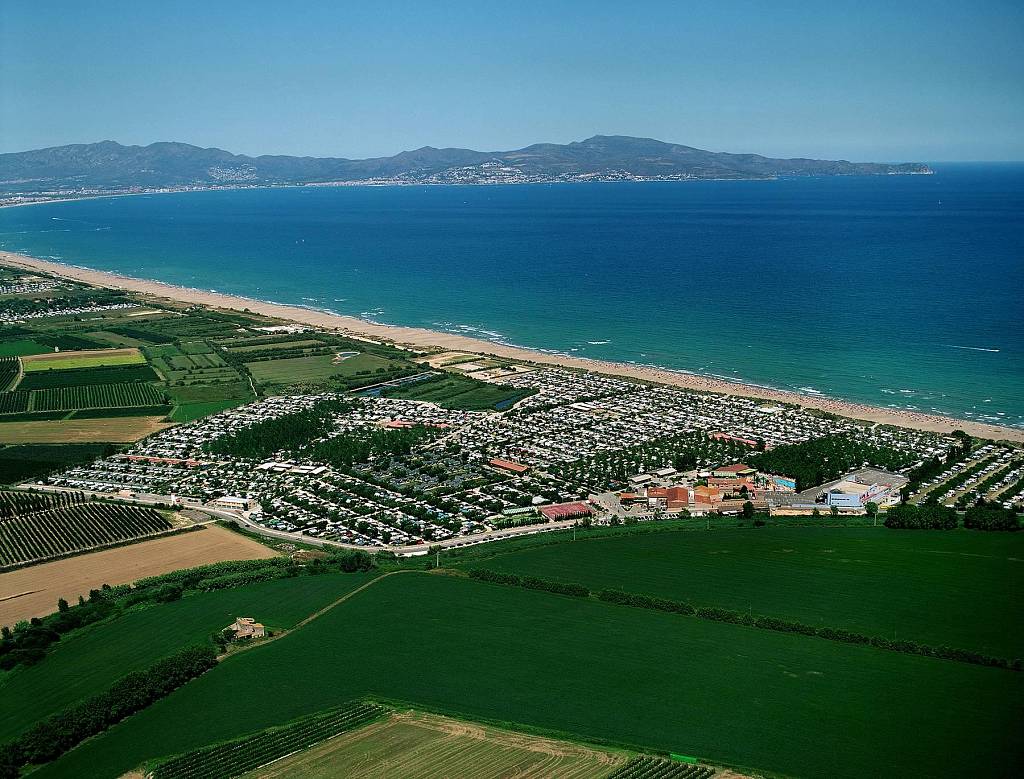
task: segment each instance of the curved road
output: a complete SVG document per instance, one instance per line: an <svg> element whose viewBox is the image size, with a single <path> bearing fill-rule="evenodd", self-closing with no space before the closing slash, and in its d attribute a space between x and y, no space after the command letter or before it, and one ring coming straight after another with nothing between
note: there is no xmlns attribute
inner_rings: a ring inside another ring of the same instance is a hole
<svg viewBox="0 0 1024 779"><path fill-rule="evenodd" d="M267 538L310 545L371 552L388 551L400 556L412 556L427 555L432 548L448 549L475 545L492 541L572 528L577 520L565 520L498 530L487 531L469 536L459 536L438 542L398 546L373 546L352 544L267 528L252 521L236 512L214 507L195 501L179 500L179 508L200 510L218 518L239 523L248 531ZM101 492L35 484L31 489L54 492L80 492L103 500L133 504L153 506L158 504L171 505L171 497L153 494L139 493L130 498L126 498Z"/></svg>

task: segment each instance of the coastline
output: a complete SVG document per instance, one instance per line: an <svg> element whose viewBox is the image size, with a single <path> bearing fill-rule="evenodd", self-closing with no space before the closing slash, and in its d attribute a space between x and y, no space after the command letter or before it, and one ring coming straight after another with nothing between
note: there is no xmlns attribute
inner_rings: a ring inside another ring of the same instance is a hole
<svg viewBox="0 0 1024 779"><path fill-rule="evenodd" d="M946 434L958 429L980 438L998 439L1024 443L1024 429L1010 427L906 410L872 406L825 396L814 396L723 380L704 375L646 366L555 354L427 329L376 323L354 317L175 285L59 263L0 250L0 263L53 275L101 287L120 289L181 302L225 309L246 310L267 316L313 326L335 329L357 337L386 340L413 349L436 349L477 353L541 365L582 370L663 384L691 390L785 403L877 424L899 426Z"/></svg>

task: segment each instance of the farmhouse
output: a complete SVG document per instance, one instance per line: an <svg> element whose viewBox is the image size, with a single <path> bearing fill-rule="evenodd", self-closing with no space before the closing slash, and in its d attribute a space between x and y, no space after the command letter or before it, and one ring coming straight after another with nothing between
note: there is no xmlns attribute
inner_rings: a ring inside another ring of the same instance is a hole
<svg viewBox="0 0 1024 779"><path fill-rule="evenodd" d="M239 639L260 638L265 637L266 633L264 625L255 621L255 619L250 617L238 617L235 622L225 628L234 632L234 639Z"/></svg>

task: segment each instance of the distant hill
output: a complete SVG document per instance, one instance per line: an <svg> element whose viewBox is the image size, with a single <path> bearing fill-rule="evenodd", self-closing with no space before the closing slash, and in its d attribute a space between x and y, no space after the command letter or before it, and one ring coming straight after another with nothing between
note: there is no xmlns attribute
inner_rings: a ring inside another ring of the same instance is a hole
<svg viewBox="0 0 1024 779"><path fill-rule="evenodd" d="M508 183L578 181L720 179L761 179L785 176L930 174L928 167L920 163L887 164L807 159L775 159L758 155L712 152L657 140L624 136L597 136L568 144L537 144L513 151L482 152L465 149L425 147L388 157L361 159L236 155L223 150L172 142L153 143L147 146L125 146L113 141L62 146L0 155L0 192L25 193L60 190L121 191L139 189L285 184L372 183Z"/></svg>

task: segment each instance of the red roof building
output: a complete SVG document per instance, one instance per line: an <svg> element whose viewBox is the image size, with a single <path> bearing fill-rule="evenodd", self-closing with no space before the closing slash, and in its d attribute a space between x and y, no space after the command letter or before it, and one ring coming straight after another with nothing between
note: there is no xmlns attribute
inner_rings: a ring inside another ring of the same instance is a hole
<svg viewBox="0 0 1024 779"><path fill-rule="evenodd" d="M521 474L525 473L529 470L529 466L511 461L496 458L489 460L489 465L495 468L517 474Z"/></svg>
<svg viewBox="0 0 1024 779"><path fill-rule="evenodd" d="M589 506L581 502L568 503L544 506L539 509L540 513L546 518L551 521L555 521L578 518L592 515L593 511Z"/></svg>

